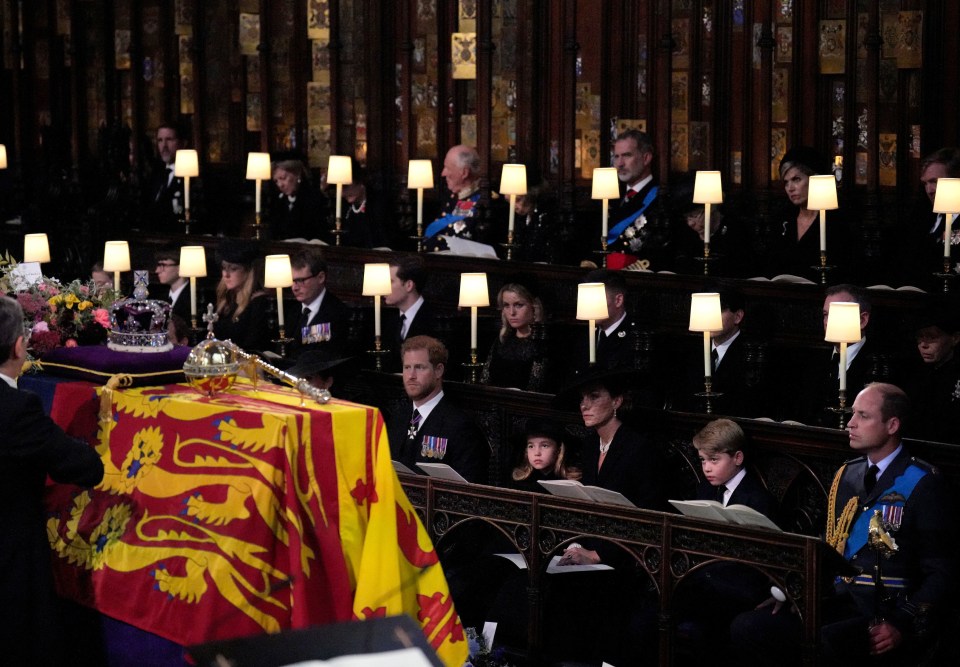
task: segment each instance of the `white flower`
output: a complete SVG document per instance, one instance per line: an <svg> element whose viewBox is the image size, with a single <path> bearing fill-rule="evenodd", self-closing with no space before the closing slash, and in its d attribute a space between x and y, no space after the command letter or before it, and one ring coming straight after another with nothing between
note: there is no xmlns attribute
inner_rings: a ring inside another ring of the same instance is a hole
<svg viewBox="0 0 960 667"><path fill-rule="evenodd" d="M634 223L634 227L638 230L642 229L647 223L647 220L644 215L640 215Z"/></svg>
<svg viewBox="0 0 960 667"><path fill-rule="evenodd" d="M624 234L624 236L629 239L630 239L634 237L636 233L633 226L629 226L625 229Z"/></svg>

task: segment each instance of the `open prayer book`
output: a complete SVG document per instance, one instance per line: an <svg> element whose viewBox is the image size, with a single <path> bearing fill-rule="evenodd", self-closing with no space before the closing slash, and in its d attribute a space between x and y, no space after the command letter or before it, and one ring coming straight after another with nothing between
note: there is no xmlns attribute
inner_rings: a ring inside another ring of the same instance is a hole
<svg viewBox="0 0 960 667"><path fill-rule="evenodd" d="M619 492L596 486L586 486L575 480L542 480L538 483L548 490L551 494L564 497L622 506L635 507L633 503Z"/></svg>
<svg viewBox="0 0 960 667"><path fill-rule="evenodd" d="M763 514L748 506L739 504L724 506L719 501L709 500L669 500L671 504L684 515L699 518L731 524L763 528L779 532L783 531L776 524Z"/></svg>
<svg viewBox="0 0 960 667"><path fill-rule="evenodd" d="M417 463L416 465L429 476L447 480L468 483L468 481L449 465L441 463Z"/></svg>
<svg viewBox="0 0 960 667"><path fill-rule="evenodd" d="M561 555L554 555L551 559L546 570L546 574L560 574L576 572L614 570L612 566L603 563L591 564L581 564L559 565ZM520 569L527 569L527 565L525 560L521 554L517 553L496 553L495 556L503 558L511 562Z"/></svg>

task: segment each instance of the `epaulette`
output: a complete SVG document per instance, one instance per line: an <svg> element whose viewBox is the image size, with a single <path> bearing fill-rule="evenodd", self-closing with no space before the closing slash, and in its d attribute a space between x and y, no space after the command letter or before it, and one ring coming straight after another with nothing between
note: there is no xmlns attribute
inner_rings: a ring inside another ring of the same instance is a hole
<svg viewBox="0 0 960 667"><path fill-rule="evenodd" d="M914 456L910 456L910 461L912 465L915 465L923 469L930 474L939 475L940 473L939 469L934 465L924 460Z"/></svg>

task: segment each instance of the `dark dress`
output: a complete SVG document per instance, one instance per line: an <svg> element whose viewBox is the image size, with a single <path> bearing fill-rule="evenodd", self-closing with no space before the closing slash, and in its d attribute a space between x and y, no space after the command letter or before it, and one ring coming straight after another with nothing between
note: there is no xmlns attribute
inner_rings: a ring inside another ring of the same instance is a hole
<svg viewBox="0 0 960 667"><path fill-rule="evenodd" d="M0 640L4 648L4 665L44 665L67 664L67 656L58 654L64 648L62 629L58 622L57 601L50 562L51 550L45 527L46 518L42 500L48 475L56 482L92 486L100 482L103 475L103 466L97 453L85 443L69 437L44 413L39 396L13 388L0 379L0 429L5 435L0 450L0 524L4 533L0 545L0 598L3 610L0 614Z"/></svg>
<svg viewBox="0 0 960 667"><path fill-rule="evenodd" d="M663 473L660 454L653 444L644 436L622 423L614 435L602 467L598 469L599 455L599 437L594 431L584 440L582 484L589 486L598 486L620 492L638 507L657 510L665 509L666 502L662 485Z"/></svg>
<svg viewBox="0 0 960 667"><path fill-rule="evenodd" d="M309 240L316 238L328 243L333 240L328 227L326 201L309 186L302 186L298 191L292 204L284 194L277 195L271 203L269 211L270 218L269 223L274 239L303 238Z"/></svg>
<svg viewBox="0 0 960 667"><path fill-rule="evenodd" d="M819 215L802 236L797 239L797 217L801 208L788 203L779 209L768 232L772 237L769 250L766 254L765 275L770 278L783 274L803 277L816 283L820 283L820 274L813 267L820 265L820 248ZM851 277L849 229L839 210L829 210L826 215L827 243L827 265L835 267L828 275L828 282L835 284Z"/></svg>
<svg viewBox="0 0 960 667"><path fill-rule="evenodd" d="M544 391L546 387L546 374L548 367L546 348L535 332L524 338L519 338L511 330L503 341L497 336L488 354L481 376L481 383L490 386L514 388L530 391Z"/></svg>
<svg viewBox="0 0 960 667"><path fill-rule="evenodd" d="M369 248L380 247L386 245L384 234L381 227L383 215L371 200L365 200L357 206L346 204L343 210L341 245L350 247Z"/></svg>
<svg viewBox="0 0 960 667"><path fill-rule="evenodd" d="M245 310L235 319L229 315L220 315L218 320L214 324L214 335L221 340L229 339L244 350L249 352L266 350L271 348L271 340L273 333L268 326L269 299L265 293L259 293L253 297Z"/></svg>
<svg viewBox="0 0 960 667"><path fill-rule="evenodd" d="M909 423L909 437L955 444L960 444L960 359L955 354L953 358L937 366L923 362L916 367L906 388L914 413L914 419Z"/></svg>

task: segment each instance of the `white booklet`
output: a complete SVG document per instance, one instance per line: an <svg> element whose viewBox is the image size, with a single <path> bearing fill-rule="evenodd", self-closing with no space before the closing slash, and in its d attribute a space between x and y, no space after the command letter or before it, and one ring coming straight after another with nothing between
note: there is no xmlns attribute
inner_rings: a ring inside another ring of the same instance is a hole
<svg viewBox="0 0 960 667"><path fill-rule="evenodd" d="M470 483L449 465L440 463L417 463L416 465L425 472L429 476L447 480L465 483Z"/></svg>
<svg viewBox="0 0 960 667"><path fill-rule="evenodd" d="M395 472L400 473L408 474L412 475L417 474L401 462L396 460L392 460L392 464Z"/></svg>
<svg viewBox="0 0 960 667"><path fill-rule="evenodd" d="M619 492L596 486L586 486L575 480L542 480L538 482L552 494L565 497L621 506L636 507L633 503Z"/></svg>
<svg viewBox="0 0 960 667"><path fill-rule="evenodd" d="M684 515L731 524L757 527L782 532L782 529L766 516L751 507L739 504L724 506L719 501L709 500L670 500L669 502Z"/></svg>
<svg viewBox="0 0 960 667"><path fill-rule="evenodd" d="M611 570L615 568L602 563L595 564L569 565L559 565L561 555L556 555L551 558L546 571L547 574L557 574L577 572L594 571ZM520 569L527 569L527 565L525 560L521 554L517 553L499 553L494 555L510 561Z"/></svg>

